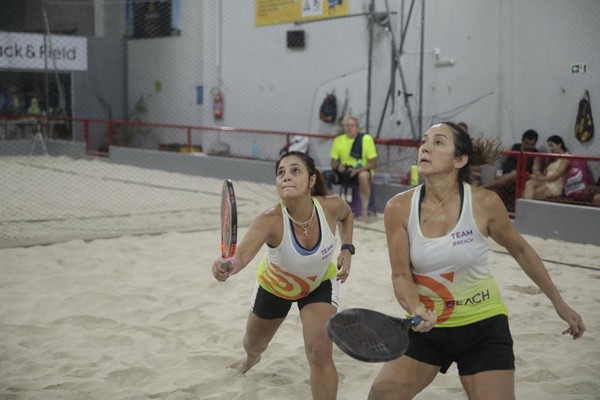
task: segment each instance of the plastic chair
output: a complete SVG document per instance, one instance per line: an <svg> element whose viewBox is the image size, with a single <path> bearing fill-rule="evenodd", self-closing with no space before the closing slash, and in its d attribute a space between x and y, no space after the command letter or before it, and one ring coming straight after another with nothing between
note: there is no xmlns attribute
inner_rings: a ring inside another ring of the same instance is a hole
<svg viewBox="0 0 600 400"><path fill-rule="evenodd" d="M351 208L355 217L361 217L362 207L362 200L358 186L358 184L354 184L347 186L340 186L340 196L347 201ZM371 182L371 194L369 199L368 210L368 215L376 215L375 199L373 187Z"/></svg>

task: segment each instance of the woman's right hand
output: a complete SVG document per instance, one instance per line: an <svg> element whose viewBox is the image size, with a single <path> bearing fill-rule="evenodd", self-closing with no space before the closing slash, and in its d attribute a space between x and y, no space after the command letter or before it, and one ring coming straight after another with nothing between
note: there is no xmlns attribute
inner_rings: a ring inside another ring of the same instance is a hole
<svg viewBox="0 0 600 400"><path fill-rule="evenodd" d="M227 271L227 264L223 258L217 258L213 263L212 267L212 271L214 278L218 281L225 281L228 277L229 275Z"/></svg>
<svg viewBox="0 0 600 400"><path fill-rule="evenodd" d="M238 259L235 257L225 259L220 257L216 259L213 263L212 270L213 275L215 279L221 282L227 280L228 277L237 273L241 270L241 266Z"/></svg>
<svg viewBox="0 0 600 400"><path fill-rule="evenodd" d="M427 332L432 329L435 325L438 317L436 312L433 310L426 310L423 306L419 306L414 310L412 315L421 317L422 321L418 324L411 328L416 332Z"/></svg>

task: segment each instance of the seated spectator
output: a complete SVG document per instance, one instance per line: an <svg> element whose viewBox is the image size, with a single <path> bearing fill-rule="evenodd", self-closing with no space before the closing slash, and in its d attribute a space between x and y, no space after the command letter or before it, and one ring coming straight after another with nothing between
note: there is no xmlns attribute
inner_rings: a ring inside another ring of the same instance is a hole
<svg viewBox="0 0 600 400"><path fill-rule="evenodd" d="M570 160L561 158L555 158L550 161L542 173L535 173L531 174L526 182L523 197L527 199L545 199L562 195L564 186L565 177L570 165ZM558 154L568 154L563 140L559 135L554 135L547 139L548 147L551 153Z"/></svg>
<svg viewBox="0 0 600 400"><path fill-rule="evenodd" d="M510 211L514 211L514 199L516 179L517 156L506 155L501 163L501 175L497 176L495 180L484 187L497 193L503 201L506 207ZM521 143L516 143L508 150L513 151L538 152L536 146L538 139L538 133L531 129L524 132L522 135ZM534 173L539 174L541 170L540 161L536 158L528 157L526 163L526 170L528 174Z"/></svg>
<svg viewBox="0 0 600 400"><path fill-rule="evenodd" d="M361 201L361 213L360 220L366 222L368 218L368 206L371 193L371 187L370 183L375 169L377 166L377 154L374 140L369 134L359 132L359 120L355 117L347 117L344 122L345 132L335 138L330 153L332 171L325 171L324 174L329 192L332 190L332 184L339 184L343 186L351 186L358 185Z"/></svg>

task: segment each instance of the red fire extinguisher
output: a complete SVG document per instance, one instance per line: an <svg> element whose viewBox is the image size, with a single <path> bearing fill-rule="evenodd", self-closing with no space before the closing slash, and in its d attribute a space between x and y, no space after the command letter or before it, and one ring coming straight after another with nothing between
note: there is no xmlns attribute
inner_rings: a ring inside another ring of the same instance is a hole
<svg viewBox="0 0 600 400"><path fill-rule="evenodd" d="M214 95L213 101L214 113L214 119L217 120L221 120L223 117L223 96L221 92L217 90Z"/></svg>

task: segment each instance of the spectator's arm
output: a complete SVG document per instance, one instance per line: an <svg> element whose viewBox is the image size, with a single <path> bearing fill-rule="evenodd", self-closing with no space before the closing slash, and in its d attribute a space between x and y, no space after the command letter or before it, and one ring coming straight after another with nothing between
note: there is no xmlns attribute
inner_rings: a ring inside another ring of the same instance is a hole
<svg viewBox="0 0 600 400"><path fill-rule="evenodd" d="M547 175L546 175L544 180L549 181L553 181L560 178L566 174L568 170L570 165L570 161L566 159L563 159L559 160L559 164L560 162L559 168L555 171L557 172Z"/></svg>
<svg viewBox="0 0 600 400"><path fill-rule="evenodd" d="M532 167L532 174L537 175L541 174L542 172L543 163L541 159L539 157L535 157L534 160Z"/></svg>
<svg viewBox="0 0 600 400"><path fill-rule="evenodd" d="M340 161L332 158L330 161L330 165L333 170L337 170L340 164Z"/></svg>
<svg viewBox="0 0 600 400"><path fill-rule="evenodd" d="M377 167L378 163L378 159L376 156L375 158L369 159L367 163L363 168L364 169L368 170L372 170L374 171Z"/></svg>
<svg viewBox="0 0 600 400"><path fill-rule="evenodd" d="M374 171L377 167L378 161L378 157L375 145L374 139L370 135L366 134L363 138L363 154L367 161L366 165L364 165L362 169L367 170L372 170Z"/></svg>

